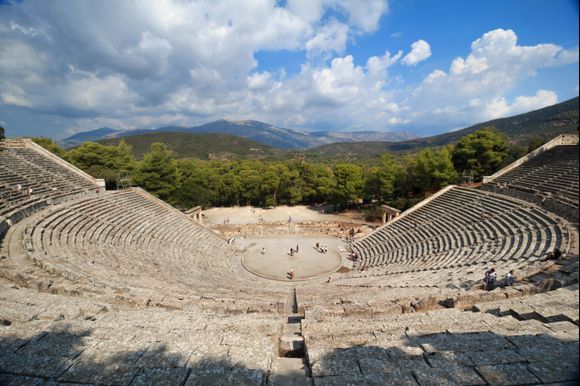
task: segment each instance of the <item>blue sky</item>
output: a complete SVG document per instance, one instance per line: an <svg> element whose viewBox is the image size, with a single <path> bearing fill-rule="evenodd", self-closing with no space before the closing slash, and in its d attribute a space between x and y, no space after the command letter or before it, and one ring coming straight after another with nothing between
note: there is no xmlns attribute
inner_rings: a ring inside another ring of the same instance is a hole
<svg viewBox="0 0 580 386"><path fill-rule="evenodd" d="M543 107L578 96L578 2L570 0L515 0L509 1L345 0L149 1L129 2L112 0L96 1L73 0L0 2L0 122L11 136L48 136L59 139L77 132L106 126L120 129L151 128L167 125L191 126L222 118L259 120L279 126L302 130L404 130L419 135L431 135Z"/></svg>

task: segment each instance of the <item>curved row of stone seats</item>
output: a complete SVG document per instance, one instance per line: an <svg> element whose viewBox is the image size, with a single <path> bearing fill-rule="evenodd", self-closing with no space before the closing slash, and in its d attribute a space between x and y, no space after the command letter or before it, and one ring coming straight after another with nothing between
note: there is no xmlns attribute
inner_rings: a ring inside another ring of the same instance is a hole
<svg viewBox="0 0 580 386"><path fill-rule="evenodd" d="M184 384L189 385L220 384L265 384L277 356L276 340L280 316L263 314L231 315L203 313L201 308L185 311L154 308L136 308L114 305L80 297L59 296L16 287L13 283L0 279L0 385L22 384L94 384L139 385Z"/></svg>
<svg viewBox="0 0 580 386"><path fill-rule="evenodd" d="M569 288L562 288L528 297L523 297L512 299L475 304L474 310L500 316L512 316L519 320L538 320L545 323L568 322L579 325L579 312L578 308L579 296L577 285Z"/></svg>
<svg viewBox="0 0 580 386"><path fill-rule="evenodd" d="M308 359L316 385L355 384L525 384L578 383L578 324L567 317L544 317L540 314L545 310L551 315L577 314L577 286L524 298L520 301L536 305L539 311L538 318L521 318L515 312L503 315L485 311L486 304L478 305L483 312L462 311L455 308L403 314L371 313L334 314L331 309L315 306L306 308L302 328ZM515 301L509 299L493 303L493 308L506 307ZM558 304L557 312L548 312L550 305Z"/></svg>
<svg viewBox="0 0 580 386"><path fill-rule="evenodd" d="M0 229L0 237L4 235L9 226L36 211L53 203L64 201L88 194L94 194L99 186L96 180L80 175L73 167L67 168L66 163L62 160L45 155L37 146L26 140L12 140L11 142L0 142L0 219L2 219Z"/></svg>
<svg viewBox="0 0 580 386"><path fill-rule="evenodd" d="M353 244L352 248L359 256L354 270L345 277L364 277L437 270L447 268L487 265L488 264L507 266L512 263L529 264L544 258L547 252L556 248L567 251L569 242L569 232L568 228L539 209L516 200L482 191L453 187L425 204L390 223Z"/></svg>
<svg viewBox="0 0 580 386"><path fill-rule="evenodd" d="M33 261L47 271L61 276L81 286L97 287L103 290L122 291L138 297L171 297L175 298L208 297L230 297L241 303L245 300L259 304L261 300L256 300L256 290L267 299L283 304L286 294L282 290L264 285L258 289L248 288L248 282L231 269L228 262L234 252L223 239L195 223L186 216L139 189L110 192L49 209L29 222L24 233L24 242L27 246L27 253Z"/></svg>
<svg viewBox="0 0 580 386"><path fill-rule="evenodd" d="M579 194L579 185L578 181L579 165L579 155L578 145L560 145L552 148L540 154L519 166L493 180L492 183L506 186L511 189L520 189L524 191L534 191L538 194L548 194L562 201L571 206L578 208Z"/></svg>
<svg viewBox="0 0 580 386"><path fill-rule="evenodd" d="M489 177L484 177L484 182L481 189L525 200L567 219L573 222L579 222L579 175L578 135L561 135Z"/></svg>

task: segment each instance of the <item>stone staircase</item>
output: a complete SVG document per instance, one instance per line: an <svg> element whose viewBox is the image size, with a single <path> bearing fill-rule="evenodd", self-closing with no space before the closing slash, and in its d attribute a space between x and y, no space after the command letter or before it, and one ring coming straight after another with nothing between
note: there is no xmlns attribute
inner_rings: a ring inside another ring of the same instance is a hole
<svg viewBox="0 0 580 386"><path fill-rule="evenodd" d="M287 313L284 318L279 339L278 356L274 361L269 378L268 384L276 385L293 386L312 385L311 373L305 353L304 337L302 335L302 329L301 322L304 318L304 311L299 309L295 289L291 289L289 295L286 307Z"/></svg>

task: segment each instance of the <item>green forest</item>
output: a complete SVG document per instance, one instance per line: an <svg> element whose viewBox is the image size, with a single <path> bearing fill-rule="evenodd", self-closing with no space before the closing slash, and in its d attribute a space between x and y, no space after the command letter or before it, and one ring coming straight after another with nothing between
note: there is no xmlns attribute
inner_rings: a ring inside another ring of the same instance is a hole
<svg viewBox="0 0 580 386"><path fill-rule="evenodd" d="M35 142L70 162L95 177L105 179L108 190L130 186L139 186L176 207L184 209L197 205L214 206L250 205L264 207L280 205L315 204L332 204L338 209L365 204L371 218L373 206L384 203L403 210L413 205L427 195L447 185L469 181L477 182L541 144L536 140L526 148L510 146L505 136L491 126L462 137L456 144L435 148L427 148L411 154L383 154L378 165L341 162L308 161L301 156L286 160L258 160L254 159L226 160L177 159L163 143L153 143L147 153L138 161L130 146L123 141L111 146L88 141L69 151L63 149L50 139L34 138Z"/></svg>

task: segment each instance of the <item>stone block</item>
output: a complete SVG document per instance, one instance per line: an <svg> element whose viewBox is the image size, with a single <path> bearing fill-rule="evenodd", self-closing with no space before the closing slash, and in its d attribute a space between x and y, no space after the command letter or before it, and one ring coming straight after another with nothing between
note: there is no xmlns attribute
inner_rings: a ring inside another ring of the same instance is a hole
<svg viewBox="0 0 580 386"><path fill-rule="evenodd" d="M572 381L576 381L580 380L579 371L578 357L572 357L570 358L563 358L556 360L551 360L535 362L529 364L527 369L531 372L544 383L551 383Z"/></svg>
<svg viewBox="0 0 580 386"><path fill-rule="evenodd" d="M431 367L436 367L434 368L442 367L446 368L453 364L464 367L469 366L473 367L475 365L467 353L458 353L447 351L441 351L439 352L432 352L425 354L425 358Z"/></svg>
<svg viewBox="0 0 580 386"><path fill-rule="evenodd" d="M153 386L165 386L180 385L184 383L189 374L189 369L183 367L179 368L147 367L139 370L135 378L131 381L131 385L142 386L150 385Z"/></svg>
<svg viewBox="0 0 580 386"><path fill-rule="evenodd" d="M411 305L415 310L417 312L424 312L443 309L447 308L447 298L445 297L430 296L430 297L425 298L415 302L412 302Z"/></svg>
<svg viewBox="0 0 580 386"><path fill-rule="evenodd" d="M259 386L263 384L264 378L264 372L260 370L246 369L228 369L217 364L215 366L202 369L192 368L184 386L202 386L209 385L228 386L232 385L247 386Z"/></svg>
<svg viewBox="0 0 580 386"><path fill-rule="evenodd" d="M439 368L420 369L414 368L412 372L418 382L422 386L428 386L451 385L460 385L461 383L457 380L447 371L445 369Z"/></svg>
<svg viewBox="0 0 580 386"><path fill-rule="evenodd" d="M0 357L0 368L3 372L7 372L35 377L40 377L55 378L62 374L73 362L73 360L65 357L49 356L32 352L19 354L19 353Z"/></svg>
<svg viewBox="0 0 580 386"><path fill-rule="evenodd" d="M319 360L313 363L312 368L311 366L313 376L318 376L316 377L325 376L350 375L360 374L356 358L355 353L349 350L337 350L330 354L323 357Z"/></svg>
<svg viewBox="0 0 580 386"><path fill-rule="evenodd" d="M517 363L515 364L507 364L483 366L476 367L476 371L483 377L486 382L492 385L500 385L504 386L513 385L530 385L540 383L539 379L527 369L527 365L523 363Z"/></svg>
<svg viewBox="0 0 580 386"><path fill-rule="evenodd" d="M0 385L13 386L37 386L46 385L46 380L42 378L19 375L16 375L4 373L0 373Z"/></svg>
<svg viewBox="0 0 580 386"><path fill-rule="evenodd" d="M526 362L526 359L520 355L519 355L517 351L507 349L509 350L491 350L472 352L468 353L470 358L476 366L494 365L510 363Z"/></svg>
<svg viewBox="0 0 580 386"><path fill-rule="evenodd" d="M441 369L449 374L452 378L460 384L465 385L485 385L486 383L476 371L473 367L468 366L464 366L457 364L452 364Z"/></svg>

